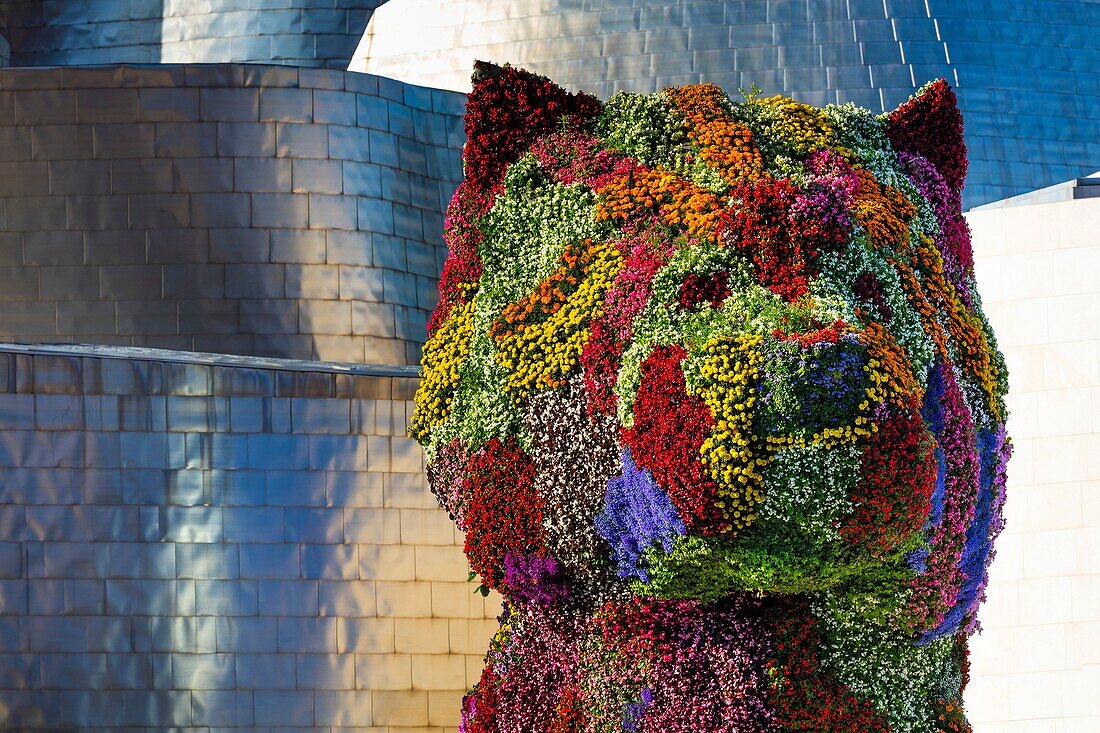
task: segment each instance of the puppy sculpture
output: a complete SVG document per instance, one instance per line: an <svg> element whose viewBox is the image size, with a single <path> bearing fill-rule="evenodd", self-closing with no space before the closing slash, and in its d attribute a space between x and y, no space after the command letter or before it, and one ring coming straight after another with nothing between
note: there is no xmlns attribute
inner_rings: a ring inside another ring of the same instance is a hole
<svg viewBox="0 0 1100 733"><path fill-rule="evenodd" d="M444 227L449 251L423 357L423 376L409 430L426 448L431 489L462 530L469 563L483 585L504 595L504 611L480 681L462 703L465 733L885 731L912 733L970 730L960 706L967 675L966 638L974 629L1001 516L1010 444L1004 435L1006 370L980 306L960 196L967 164L956 97L943 80L930 83L894 112L879 117L853 105L817 107L749 92L736 102L714 85L690 85L650 95L618 94L605 103L514 68L477 64L466 116L465 180L451 201Z"/></svg>

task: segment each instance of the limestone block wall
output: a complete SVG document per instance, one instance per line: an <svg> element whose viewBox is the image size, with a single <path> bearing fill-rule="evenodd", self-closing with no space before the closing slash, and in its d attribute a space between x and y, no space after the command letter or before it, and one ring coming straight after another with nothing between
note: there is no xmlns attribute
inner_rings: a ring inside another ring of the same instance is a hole
<svg viewBox="0 0 1100 733"><path fill-rule="evenodd" d="M1086 0L1051 0L1011 3L982 0L608 0L390 0L375 12L350 68L432 86L467 91L473 59L517 64L603 98L620 89L649 93L668 86L704 81L716 83L733 94L755 83L767 94L783 93L813 104L850 101L877 111L893 109L924 82L943 76L958 90L971 162L965 197L968 207L1035 189L1100 169L1100 73L1100 4Z"/></svg>
<svg viewBox="0 0 1100 733"><path fill-rule="evenodd" d="M149 350L0 346L0 729L150 730L369 731L376 733L448 733L456 730L460 694L477 679L499 605L472 593L456 530L424 486L420 448L404 435L416 379L412 370L189 356Z"/></svg>
<svg viewBox="0 0 1100 733"><path fill-rule="evenodd" d="M370 75L323 69L229 64L0 69L0 340L87 342L292 358L399 364L416 363L443 258L442 213L459 179L464 95L417 87Z"/></svg>
<svg viewBox="0 0 1100 733"><path fill-rule="evenodd" d="M0 5L0 21L10 27L15 66L29 66L177 62L204 63L250 62L287 64L308 67L345 68L374 8L385 0L79 0L4 0Z"/></svg>
<svg viewBox="0 0 1100 733"><path fill-rule="evenodd" d="M1010 465L1006 531L1000 538L982 618L985 629L972 643L972 680L967 695L972 722L979 733L1091 733L1100 729L1100 554L1100 283L1100 198L1066 198L1060 201L978 209L967 214L973 230L979 290L1010 369L1009 430L1016 448Z"/></svg>

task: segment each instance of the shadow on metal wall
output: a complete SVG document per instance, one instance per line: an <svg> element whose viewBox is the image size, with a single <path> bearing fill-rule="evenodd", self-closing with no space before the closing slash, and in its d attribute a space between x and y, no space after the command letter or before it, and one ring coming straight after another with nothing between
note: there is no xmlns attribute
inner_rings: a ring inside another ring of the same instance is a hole
<svg viewBox="0 0 1100 733"><path fill-rule="evenodd" d="M110 0L86 0L82 2L67 0L0 0L0 27L6 27L11 45L11 66L78 65L109 63L158 63L161 59L161 48L165 0L136 0L121 3Z"/></svg>

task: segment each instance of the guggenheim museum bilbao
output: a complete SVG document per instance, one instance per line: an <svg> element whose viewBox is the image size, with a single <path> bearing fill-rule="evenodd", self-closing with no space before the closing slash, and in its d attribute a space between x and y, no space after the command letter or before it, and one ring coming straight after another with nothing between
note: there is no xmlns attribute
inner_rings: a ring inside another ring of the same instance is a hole
<svg viewBox="0 0 1100 733"><path fill-rule="evenodd" d="M406 434L427 318L435 305L445 207L461 178L464 96L473 59L512 63L600 96L710 80L733 92L753 86L815 104L852 102L879 111L893 109L928 79L944 77L958 90L971 162L964 200L967 209L1035 191L1100 170L1100 3L1088 0L744 0L0 0L0 729L455 731L460 694L475 682L500 603L471 593L460 538L425 486L421 451ZM1100 190L1085 183L1049 194L1074 199ZM987 217L983 229L1013 234Z"/></svg>

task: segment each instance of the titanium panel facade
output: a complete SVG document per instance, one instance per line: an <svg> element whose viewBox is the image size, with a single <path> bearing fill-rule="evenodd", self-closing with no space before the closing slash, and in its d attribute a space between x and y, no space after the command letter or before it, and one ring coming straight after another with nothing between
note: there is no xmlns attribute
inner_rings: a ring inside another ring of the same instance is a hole
<svg viewBox="0 0 1100 733"><path fill-rule="evenodd" d="M175 62L202 63L252 62L285 64L308 67L345 68L373 10L385 0L1 0L0 25L10 27L15 65L26 66Z"/></svg>
<svg viewBox="0 0 1100 733"><path fill-rule="evenodd" d="M416 370L197 358L129 350L0 346L0 728L9 729L191 731L246 729L253 731L430 731L456 724L460 695L475 680L498 606L472 593L455 530L424 485L420 447L405 435Z"/></svg>
<svg viewBox="0 0 1100 733"><path fill-rule="evenodd" d="M1100 169L1100 3L1083 0L1048 0L1010 3L984 0L685 0L391 0L375 13L350 68L430 86L467 91L474 58L518 65L546 75L572 89L582 88L605 99L619 89L649 93L668 86L703 81L715 82L732 93L756 83L766 94L783 93L813 104L850 101L877 111L893 109L925 81L944 76L956 89L964 115L971 165L963 203L970 207L1046 186Z"/></svg>
<svg viewBox="0 0 1100 733"><path fill-rule="evenodd" d="M464 96L366 75L333 70L251 65L159 65L1 70L0 79L0 340L85 342L293 358L395 364L418 363L426 320L436 302L436 282L445 252L441 239L443 210L459 180Z"/></svg>
<svg viewBox="0 0 1100 733"><path fill-rule="evenodd" d="M406 366L366 367L332 362L416 364L443 259L442 212L461 176L463 95L342 70L376 2L360 0L0 0L0 28L11 28L17 68L0 70L0 341L77 341L100 346L0 345L0 728L99 731L369 731L391 733L454 730L462 692L475 682L500 600L473 595L455 530L424 485L421 449L405 435L417 370Z"/></svg>

